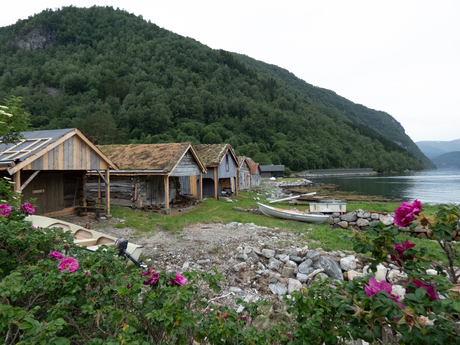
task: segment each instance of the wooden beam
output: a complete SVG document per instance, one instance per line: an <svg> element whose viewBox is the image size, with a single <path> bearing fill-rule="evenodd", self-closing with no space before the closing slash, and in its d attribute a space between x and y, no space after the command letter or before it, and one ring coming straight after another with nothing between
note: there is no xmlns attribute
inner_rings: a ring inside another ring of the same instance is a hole
<svg viewBox="0 0 460 345"><path fill-rule="evenodd" d="M169 176L167 175L164 176L165 195L165 208L168 209L170 208L169 201Z"/></svg>
<svg viewBox="0 0 460 345"><path fill-rule="evenodd" d="M18 170L13 176L13 182L15 183L13 188L14 192L19 192L19 190L21 186L20 170Z"/></svg>
<svg viewBox="0 0 460 345"><path fill-rule="evenodd" d="M100 171L101 170L97 170L98 173L103 180L104 180L105 184L110 186L110 184L102 174Z"/></svg>
<svg viewBox="0 0 460 345"><path fill-rule="evenodd" d="M86 172L84 172L82 178L82 185L83 197L82 202L83 206L87 206L87 179Z"/></svg>
<svg viewBox="0 0 460 345"><path fill-rule="evenodd" d="M109 215L110 215L110 171L108 168L106 171L106 178L103 180L106 181L105 189L106 205L106 214Z"/></svg>
<svg viewBox="0 0 460 345"><path fill-rule="evenodd" d="M102 203L101 192L101 178L99 175L98 180L98 202L99 204Z"/></svg>
<svg viewBox="0 0 460 345"><path fill-rule="evenodd" d="M17 191L21 193L24 189L32 180L41 170L38 170L34 172L25 182Z"/></svg>
<svg viewBox="0 0 460 345"><path fill-rule="evenodd" d="M214 168L214 179L215 195L215 199L217 202L218 198L218 194L217 187L218 186L217 179L217 168Z"/></svg>
<svg viewBox="0 0 460 345"><path fill-rule="evenodd" d="M199 182L199 196L200 200L203 200L203 183L202 174L200 171Z"/></svg>
<svg viewBox="0 0 460 345"><path fill-rule="evenodd" d="M134 201L137 201L138 193L138 178L135 179L134 192Z"/></svg>

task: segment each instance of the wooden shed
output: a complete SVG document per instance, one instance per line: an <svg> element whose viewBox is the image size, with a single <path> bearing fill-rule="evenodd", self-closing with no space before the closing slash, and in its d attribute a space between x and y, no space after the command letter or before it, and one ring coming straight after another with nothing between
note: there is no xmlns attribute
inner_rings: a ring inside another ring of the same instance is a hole
<svg viewBox="0 0 460 345"><path fill-rule="evenodd" d="M144 207L148 205L164 205L165 213L170 213L170 202L179 194L191 194L202 200L202 175L206 172L206 168L199 158L191 143L167 143L163 144L111 145L98 147L118 166L118 170L111 173L111 196L113 205ZM98 189L100 177L94 171L91 175L91 181L88 185L88 191L92 197L102 199L106 197Z"/></svg>
<svg viewBox="0 0 460 345"><path fill-rule="evenodd" d="M261 172L259 164L254 162L255 161L248 157L247 158L247 159L251 167L251 187L260 186L261 180Z"/></svg>
<svg viewBox="0 0 460 345"><path fill-rule="evenodd" d="M246 190L250 188L251 186L251 167L249 162L245 156L239 156L238 159L238 169L237 167L238 175L238 186L239 190Z"/></svg>
<svg viewBox="0 0 460 345"><path fill-rule="evenodd" d="M104 186L106 194L110 196L109 181L110 181L110 169L117 169L109 158L105 155L77 129L58 129L56 130L44 130L21 133L24 139L14 143L0 143L0 176L13 176L14 190L23 194L25 200L35 198L36 214L54 216L73 214L78 207L86 207L86 192L87 170L97 171L104 179ZM105 206L106 212L110 213L110 197L109 197Z"/></svg>
<svg viewBox="0 0 460 345"><path fill-rule="evenodd" d="M236 194L238 189L237 184L237 172L238 160L230 144L215 144L213 145L197 145L195 148L201 160L206 166L207 172L203 177L203 194L206 196L213 196L217 200L222 191L229 191Z"/></svg>
<svg viewBox="0 0 460 345"><path fill-rule="evenodd" d="M284 176L285 165L260 165L261 173L261 177L264 178L276 177L279 178Z"/></svg>

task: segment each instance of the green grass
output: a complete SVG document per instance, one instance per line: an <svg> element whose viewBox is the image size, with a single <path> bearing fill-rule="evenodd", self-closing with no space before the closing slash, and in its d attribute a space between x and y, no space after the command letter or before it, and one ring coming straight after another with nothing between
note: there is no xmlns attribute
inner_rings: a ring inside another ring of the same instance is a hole
<svg viewBox="0 0 460 345"><path fill-rule="evenodd" d="M113 206L111 212L114 217L124 218L126 222L115 225L119 228L128 227L136 228L139 232L153 232L157 230L168 230L174 232L179 232L187 225L197 223L228 223L232 222L253 223L259 226L263 226L291 231L301 234L305 243L294 245L302 245L307 244L314 248L321 248L327 251L338 250L353 250L352 245L337 236L341 234L348 235L352 233L348 230L333 229L327 224L311 224L289 220L276 219L261 215L257 215L250 212L240 212L233 210L233 207L250 208L257 208L257 203L253 198L258 194L250 191L240 193L247 198L239 196L233 197L235 202L229 203L224 200L217 201L208 197L202 204L198 204L195 209L174 215L166 215ZM379 212L392 212L401 204L385 203L360 203L358 204L347 204L347 211L360 209ZM437 260L442 260L442 256L438 244L432 241L409 237L401 234L399 238L403 240L407 238L413 243L427 247ZM270 204L273 206L288 209L292 208L286 202ZM437 205L424 207L429 214L436 210ZM304 210L309 208L308 204L295 205L298 210ZM262 202L267 203L264 197L259 196Z"/></svg>

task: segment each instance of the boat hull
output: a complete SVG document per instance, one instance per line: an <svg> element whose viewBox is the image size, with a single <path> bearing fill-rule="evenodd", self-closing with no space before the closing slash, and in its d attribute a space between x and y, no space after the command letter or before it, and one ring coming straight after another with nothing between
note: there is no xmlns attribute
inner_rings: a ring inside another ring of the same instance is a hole
<svg viewBox="0 0 460 345"><path fill-rule="evenodd" d="M102 245L114 245L117 238L92 230L87 229L75 224L52 218L35 215L26 216L26 220L31 222L35 227L42 228L61 228L65 231L70 231L72 236L74 237L74 243L81 246L90 251L95 251ZM138 261L143 247L139 245L131 243L128 243L127 252Z"/></svg>
<svg viewBox="0 0 460 345"><path fill-rule="evenodd" d="M317 223L315 224L323 223L330 216L326 215L321 215L305 213L301 211L296 211L281 209L265 205L261 203L257 203L261 212L266 215L271 217L292 220L300 221L310 223Z"/></svg>

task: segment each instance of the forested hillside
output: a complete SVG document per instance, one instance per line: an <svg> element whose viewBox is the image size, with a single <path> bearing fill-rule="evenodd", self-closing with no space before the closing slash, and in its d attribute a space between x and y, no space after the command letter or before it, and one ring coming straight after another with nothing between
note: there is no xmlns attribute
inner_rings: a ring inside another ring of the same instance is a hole
<svg viewBox="0 0 460 345"><path fill-rule="evenodd" d="M421 153L415 157L404 148L366 125L365 121L347 117L345 112L336 105L342 101L334 101L332 97L339 97L332 92L311 94L301 88L287 83L285 78L264 72L265 64L223 51L216 51L191 39L177 35L124 11L106 7L79 8L67 7L57 11L47 10L26 20L0 30L0 100L14 95L22 97L30 116L32 129L46 129L76 127L97 144L182 142L190 141L195 144L229 142L240 155L246 155L263 164L283 164L295 171L314 168L371 167L378 171L413 169L424 169L431 162ZM296 83L305 83L297 79Z"/></svg>

